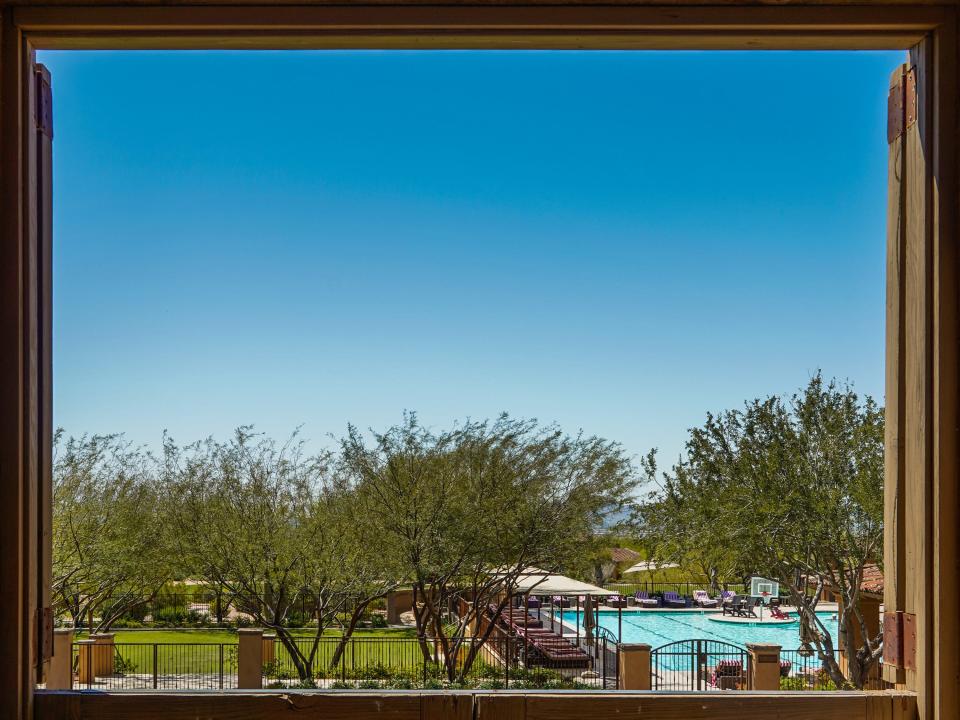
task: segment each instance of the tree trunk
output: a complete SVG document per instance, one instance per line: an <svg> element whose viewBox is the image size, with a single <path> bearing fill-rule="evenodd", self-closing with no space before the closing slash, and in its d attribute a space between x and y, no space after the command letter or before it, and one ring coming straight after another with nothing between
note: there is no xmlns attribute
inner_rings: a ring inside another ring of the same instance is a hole
<svg viewBox="0 0 960 720"><path fill-rule="evenodd" d="M295 667L301 682L313 681L312 662L303 653L288 630L281 625L276 625L271 628L276 632L278 637L286 649ZM319 637L314 637L314 649L319 641ZM315 651L310 653L315 656Z"/></svg>
<svg viewBox="0 0 960 720"><path fill-rule="evenodd" d="M355 606L347 625L343 630L343 634L334 651L329 667L333 668L337 666L346 647L363 613L371 601L367 600Z"/></svg>

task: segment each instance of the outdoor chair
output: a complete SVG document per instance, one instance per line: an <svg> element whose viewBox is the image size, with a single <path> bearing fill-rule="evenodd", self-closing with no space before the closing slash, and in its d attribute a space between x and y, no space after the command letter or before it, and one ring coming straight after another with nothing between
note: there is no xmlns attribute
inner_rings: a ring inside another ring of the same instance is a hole
<svg viewBox="0 0 960 720"><path fill-rule="evenodd" d="M568 608L572 605L568 598L557 595L555 595L551 598L551 602L553 606L563 608Z"/></svg>
<svg viewBox="0 0 960 720"><path fill-rule="evenodd" d="M717 662L710 679L710 685L718 689L739 689L745 685L745 677L741 660L725 659Z"/></svg>
<svg viewBox="0 0 960 720"><path fill-rule="evenodd" d="M659 607L658 599L649 597L647 591L637 591L634 596L636 604L642 607Z"/></svg>
<svg viewBox="0 0 960 720"><path fill-rule="evenodd" d="M703 608L716 608L718 605L718 600L710 598L707 592L703 590L695 590L693 594L693 601L699 606Z"/></svg>
<svg viewBox="0 0 960 720"><path fill-rule="evenodd" d="M725 598L722 594L722 615L739 616L739 606L742 600L741 598L731 591L724 591Z"/></svg>
<svg viewBox="0 0 960 720"><path fill-rule="evenodd" d="M787 613L786 613L781 609L779 604L775 605L771 605L770 608L771 615L774 619L783 620L788 620L792 617Z"/></svg>
<svg viewBox="0 0 960 720"><path fill-rule="evenodd" d="M665 607L680 608L685 608L687 605L686 600L680 597L678 593L671 591L663 592L663 602Z"/></svg>
<svg viewBox="0 0 960 720"><path fill-rule="evenodd" d="M610 607L617 608L622 608L627 607L627 600L622 595L617 594L606 597L605 604Z"/></svg>

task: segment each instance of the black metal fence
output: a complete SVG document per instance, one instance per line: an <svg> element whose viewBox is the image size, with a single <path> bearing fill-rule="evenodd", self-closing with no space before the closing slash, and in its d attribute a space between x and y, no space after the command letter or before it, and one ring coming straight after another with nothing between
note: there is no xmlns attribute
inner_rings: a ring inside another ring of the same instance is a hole
<svg viewBox="0 0 960 720"><path fill-rule="evenodd" d="M619 593L624 596L630 596L641 590L652 596L656 594L661 595L665 592L675 592L684 597L692 597L695 590L705 590L710 591L709 581L698 582L694 581L686 582L654 582L640 581L638 582L626 582L606 583L605 588ZM737 583L723 583L722 588L741 594L746 593L748 589L745 585Z"/></svg>
<svg viewBox="0 0 960 720"><path fill-rule="evenodd" d="M780 656L781 660L780 690L837 690L836 685L817 654L798 649L796 650L781 650ZM882 663L874 666L870 679L864 685L865 690L880 690L887 689L887 685L882 679Z"/></svg>
<svg viewBox="0 0 960 720"><path fill-rule="evenodd" d="M228 689L237 687L238 647L235 643L123 643L100 645L92 643L75 643L73 647L72 665L75 689Z"/></svg>
<svg viewBox="0 0 960 720"><path fill-rule="evenodd" d="M674 642L654 649L651 654L651 688L655 690L675 690L694 691L746 689L748 654L745 648L725 642L703 639L695 639Z"/></svg>
<svg viewBox="0 0 960 720"><path fill-rule="evenodd" d="M279 640L275 640L273 656L265 665L265 681L276 687L306 684L327 687L390 688L435 688L453 685L493 689L502 688L615 688L617 680L618 646L612 637L601 636L588 642L582 637L577 642L541 635L528 637L496 635L483 642L478 638L469 638L445 652L441 642L430 638L351 638L344 643L338 638L321 638L314 650L312 639L298 639L295 644L301 656L299 667L290 649ZM313 659L307 668L302 661L313 652ZM473 661L467 671L463 670L471 653Z"/></svg>
<svg viewBox="0 0 960 720"><path fill-rule="evenodd" d="M542 688L547 689L616 688L618 647L613 638L602 635L588 643L539 637L500 636L487 639L468 638L462 645L445 653L441 643L430 638L353 637L345 641L336 636L321 637L314 647L314 638L295 638L296 653L278 639L265 640L263 647L262 685L266 687L386 688L409 689L451 687L484 688ZM160 690L227 689L238 687L238 645L234 643L136 643L98 644L82 641L72 645L73 688L115 690L156 689ZM472 650L472 665L463 672Z"/></svg>

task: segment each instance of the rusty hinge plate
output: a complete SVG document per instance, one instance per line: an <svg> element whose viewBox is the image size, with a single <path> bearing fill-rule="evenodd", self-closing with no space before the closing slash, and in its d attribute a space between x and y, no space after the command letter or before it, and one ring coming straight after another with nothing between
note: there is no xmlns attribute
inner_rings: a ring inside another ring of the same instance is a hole
<svg viewBox="0 0 960 720"><path fill-rule="evenodd" d="M893 667L913 670L916 666L916 616L902 611L884 613L883 620L883 664Z"/></svg>
<svg viewBox="0 0 960 720"><path fill-rule="evenodd" d="M916 652L917 638L916 615L908 613L903 613L902 643L903 647L903 667L907 670L916 670Z"/></svg>
<svg viewBox="0 0 960 720"><path fill-rule="evenodd" d="M887 135L888 144L892 143L903 135L904 131L916 123L918 115L917 98L916 72L913 67L901 77L900 83L890 89L888 96L888 112Z"/></svg>
<svg viewBox="0 0 960 720"><path fill-rule="evenodd" d="M52 93L49 73L43 65L38 64L35 69L36 83L36 126L38 130L52 140L53 136L53 126Z"/></svg>
<svg viewBox="0 0 960 720"><path fill-rule="evenodd" d="M903 612L885 612L883 618L883 661L886 666L902 668L903 664L902 623Z"/></svg>
<svg viewBox="0 0 960 720"><path fill-rule="evenodd" d="M46 608L39 608L37 612L38 616L37 628L38 634L38 643L37 666L41 665L53 656L53 636L54 616L52 608L48 607Z"/></svg>

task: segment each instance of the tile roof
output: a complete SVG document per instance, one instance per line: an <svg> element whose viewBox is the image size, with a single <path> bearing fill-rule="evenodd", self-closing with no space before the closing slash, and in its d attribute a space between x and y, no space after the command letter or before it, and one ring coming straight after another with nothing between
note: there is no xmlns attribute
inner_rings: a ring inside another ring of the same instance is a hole
<svg viewBox="0 0 960 720"><path fill-rule="evenodd" d="M610 549L611 560L616 563L628 562L633 563L640 559L640 553L632 549L615 547Z"/></svg>

